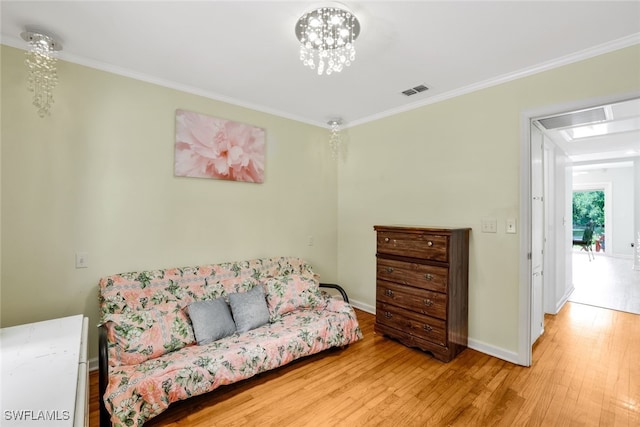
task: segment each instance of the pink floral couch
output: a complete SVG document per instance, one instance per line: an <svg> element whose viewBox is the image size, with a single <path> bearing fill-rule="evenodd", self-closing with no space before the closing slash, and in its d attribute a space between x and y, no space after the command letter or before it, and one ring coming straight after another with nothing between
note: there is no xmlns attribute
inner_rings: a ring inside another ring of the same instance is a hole
<svg viewBox="0 0 640 427"><path fill-rule="evenodd" d="M233 383L329 348L345 346L362 338L357 318L344 292L339 286L320 284L310 265L299 258L269 258L184 268L124 273L102 278L99 283L99 296L101 313L99 362L100 366L101 425L138 426L167 409L171 403L214 390L220 386ZM221 309L214 321L202 322L194 309L216 305ZM227 324L232 326L220 338L201 340L203 330ZM344 300L336 299L319 290L321 286L333 287L341 292ZM264 315L269 319L261 325L239 323L246 316L250 322L264 322ZM260 306L238 306L237 301L252 301ZM224 313L231 304L230 316Z"/></svg>

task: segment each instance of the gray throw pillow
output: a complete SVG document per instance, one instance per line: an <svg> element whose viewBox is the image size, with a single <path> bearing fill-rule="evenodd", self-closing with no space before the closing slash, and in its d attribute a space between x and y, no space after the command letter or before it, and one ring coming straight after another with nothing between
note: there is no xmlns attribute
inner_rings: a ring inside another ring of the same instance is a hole
<svg viewBox="0 0 640 427"><path fill-rule="evenodd" d="M223 298L218 298L214 300L204 300L191 303L188 307L188 312L193 326L194 332L198 345L204 345L230 335L236 332L235 324L232 317L227 304Z"/></svg>
<svg viewBox="0 0 640 427"><path fill-rule="evenodd" d="M236 293L229 294L229 298L231 309L236 326L237 332L245 332L265 324L269 322L269 312L263 287L258 285L246 292Z"/></svg>

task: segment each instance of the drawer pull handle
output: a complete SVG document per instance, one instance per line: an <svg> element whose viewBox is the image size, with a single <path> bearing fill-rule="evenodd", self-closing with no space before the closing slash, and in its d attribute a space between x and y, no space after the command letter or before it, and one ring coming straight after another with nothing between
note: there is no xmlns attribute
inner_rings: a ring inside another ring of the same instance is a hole
<svg viewBox="0 0 640 427"><path fill-rule="evenodd" d="M426 280L430 280L429 281L433 280L433 275L428 273L426 274L425 275Z"/></svg>
<svg viewBox="0 0 640 427"><path fill-rule="evenodd" d="M429 299L424 299L424 304L429 307L433 305L433 301Z"/></svg>
<svg viewBox="0 0 640 427"><path fill-rule="evenodd" d="M428 332L430 332L434 329L432 327L426 324L423 327L424 330Z"/></svg>
<svg viewBox="0 0 640 427"><path fill-rule="evenodd" d="M392 290L388 289L385 290L385 295L391 297L393 297L394 296L394 292Z"/></svg>
<svg viewBox="0 0 640 427"><path fill-rule="evenodd" d="M427 246L431 247L432 245L433 247L433 242L431 241L427 241Z"/></svg>
<svg viewBox="0 0 640 427"><path fill-rule="evenodd" d="M389 267L387 267L386 270L387 273L391 273L395 270L393 268Z"/></svg>
<svg viewBox="0 0 640 427"><path fill-rule="evenodd" d="M384 317L388 319L392 318L393 316L390 312L386 311L384 314Z"/></svg>
<svg viewBox="0 0 640 427"><path fill-rule="evenodd" d="M389 237L385 237L384 242L387 243L391 240L390 239Z"/></svg>

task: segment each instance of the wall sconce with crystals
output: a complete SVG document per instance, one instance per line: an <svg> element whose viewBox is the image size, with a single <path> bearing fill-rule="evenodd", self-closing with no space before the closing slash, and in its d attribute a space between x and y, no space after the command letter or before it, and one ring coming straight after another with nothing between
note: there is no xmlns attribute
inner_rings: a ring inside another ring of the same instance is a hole
<svg viewBox="0 0 640 427"><path fill-rule="evenodd" d="M55 52L62 50L62 45L50 36L36 32L26 31L21 33L21 37L29 43L29 49L26 53L25 63L28 70L27 90L34 92L33 103L38 110L38 116L43 117L50 114L50 108L54 101L52 91L57 83L57 71L56 67L57 59Z"/></svg>
<svg viewBox="0 0 640 427"><path fill-rule="evenodd" d="M328 124L330 127L330 135L329 142L332 158L336 159L338 158L341 144L341 131L342 119L335 119L328 122Z"/></svg>
<svg viewBox="0 0 640 427"><path fill-rule="evenodd" d="M304 65L317 70L318 75L325 73L329 75L335 72L340 72L346 66L350 66L355 59L355 50L354 43L360 32L360 24L357 18L348 10L336 7L322 7L304 14L297 22L295 29L296 35L301 44L300 51L300 58Z"/></svg>

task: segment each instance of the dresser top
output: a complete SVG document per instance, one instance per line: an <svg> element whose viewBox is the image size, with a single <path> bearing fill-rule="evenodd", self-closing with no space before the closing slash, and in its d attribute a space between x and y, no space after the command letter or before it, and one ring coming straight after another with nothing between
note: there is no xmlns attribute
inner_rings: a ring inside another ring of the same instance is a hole
<svg viewBox="0 0 640 427"><path fill-rule="evenodd" d="M450 227L428 226L397 225L374 225L374 231L392 231L415 232L424 232L441 233L445 233L465 231L469 231L472 229L469 227Z"/></svg>

